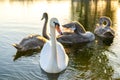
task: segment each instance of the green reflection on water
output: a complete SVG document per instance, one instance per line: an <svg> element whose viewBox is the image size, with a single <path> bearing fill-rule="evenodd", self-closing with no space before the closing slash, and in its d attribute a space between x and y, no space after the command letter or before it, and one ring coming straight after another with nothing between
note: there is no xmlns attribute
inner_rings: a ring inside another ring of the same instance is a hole
<svg viewBox="0 0 120 80"><path fill-rule="evenodd" d="M111 43L107 42L109 43L104 42L108 45L105 45L101 40L101 39L96 38L95 42L92 46L88 47L80 48L81 47L72 48L71 54L74 54L69 57L73 56L72 57L71 62L72 65L71 66L76 68L81 71L85 71L83 73L79 75L80 78L87 79L100 80L102 79L107 80L112 79L112 76L114 72L111 65L109 65L109 60L107 56L106 55L106 51L110 51L108 49L111 44ZM118 4L117 0L96 0L92 1L86 0L78 0L76 1L72 0L71 6L72 16L71 20L76 20L80 22L85 28L85 29L93 32L95 28L95 24L97 23L100 16L107 16L111 18L114 24L114 22L117 9L117 4ZM112 26L113 28L115 27L113 26ZM75 50L72 50L73 49Z"/></svg>
<svg viewBox="0 0 120 80"><path fill-rule="evenodd" d="M78 45L71 46L71 48L65 48L68 49L66 52L69 51L70 63L69 65L72 67L74 67L74 68L79 70L80 72L81 70L81 74L77 75L78 78L83 79L94 79L92 80L96 79L95 80L103 79L107 80L112 79L113 71L112 67L109 64L109 60L105 53L105 51L108 51L108 46L102 46L101 48L101 45L97 45L99 44L92 42L94 43L90 43L81 45L76 44Z"/></svg>

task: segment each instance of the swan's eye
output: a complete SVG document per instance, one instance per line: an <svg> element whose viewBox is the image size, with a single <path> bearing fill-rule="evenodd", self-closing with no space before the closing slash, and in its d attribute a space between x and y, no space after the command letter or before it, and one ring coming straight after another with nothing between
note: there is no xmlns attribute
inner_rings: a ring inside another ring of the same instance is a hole
<svg viewBox="0 0 120 80"><path fill-rule="evenodd" d="M55 24L57 22L52 22Z"/></svg>
<svg viewBox="0 0 120 80"><path fill-rule="evenodd" d="M59 23L55 22L52 22L56 25L55 26L57 25L60 26Z"/></svg>

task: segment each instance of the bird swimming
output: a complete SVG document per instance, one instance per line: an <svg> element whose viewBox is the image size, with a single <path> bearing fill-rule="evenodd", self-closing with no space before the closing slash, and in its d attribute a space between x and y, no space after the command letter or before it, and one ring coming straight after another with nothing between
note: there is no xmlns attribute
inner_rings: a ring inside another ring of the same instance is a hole
<svg viewBox="0 0 120 80"><path fill-rule="evenodd" d="M45 21L43 27L43 31L42 32L43 36L42 36L38 34L33 34L28 36L23 39L22 40L19 44L13 44L14 47L19 51L26 51L32 49L41 49L42 47L50 37L50 36L47 31L48 15L45 11L45 14L44 12L41 20L45 19ZM56 29L58 32L58 33L62 34L60 28L58 27L56 27Z"/></svg>
<svg viewBox="0 0 120 80"><path fill-rule="evenodd" d="M55 28L59 26L59 22L58 22L57 18L51 18L50 21L50 35L51 35L49 40L45 43L40 53L40 65L43 70L48 73L59 73L64 70L65 70L68 64L69 59L64 49L64 48L61 43L56 40L56 35Z"/></svg>
<svg viewBox="0 0 120 80"><path fill-rule="evenodd" d="M63 35L61 35L58 37L57 38L58 41L62 43L66 43L70 44L79 43L90 42L94 40L95 38L94 34L92 32L88 31L85 30L83 26L83 25L78 22L75 21L64 25L62 25L62 27L72 29L73 31L73 33L66 35L65 33L65 36L63 32Z"/></svg>
<svg viewBox="0 0 120 80"><path fill-rule="evenodd" d="M110 18L105 16L101 16L103 17L100 17L99 22L96 26L95 30L94 31L95 34L99 37L109 39L113 39L115 35L115 33L113 29L111 28L112 22ZM105 23L107 24L104 24Z"/></svg>

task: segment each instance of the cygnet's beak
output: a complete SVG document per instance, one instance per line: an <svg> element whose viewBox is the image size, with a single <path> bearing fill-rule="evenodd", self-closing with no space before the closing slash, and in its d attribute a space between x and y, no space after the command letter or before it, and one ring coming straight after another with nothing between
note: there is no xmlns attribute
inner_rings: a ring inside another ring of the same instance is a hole
<svg viewBox="0 0 120 80"><path fill-rule="evenodd" d="M45 18L43 17L40 19L43 20Z"/></svg>

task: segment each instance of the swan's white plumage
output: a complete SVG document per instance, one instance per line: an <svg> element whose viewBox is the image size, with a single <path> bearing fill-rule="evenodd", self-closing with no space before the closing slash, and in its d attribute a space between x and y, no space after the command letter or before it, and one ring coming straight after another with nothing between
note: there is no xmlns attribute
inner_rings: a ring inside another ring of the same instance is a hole
<svg viewBox="0 0 120 80"><path fill-rule="evenodd" d="M60 43L56 41L55 36L55 27L54 22L58 22L56 18L52 18L50 24L51 35L51 39L45 43L41 51L40 56L40 65L43 70L48 73L58 73L64 70L64 68L65 70L68 64L69 59L66 53L65 52L64 48L63 47L61 43L60 45Z"/></svg>
<svg viewBox="0 0 120 80"><path fill-rule="evenodd" d="M46 43L45 44L41 52L40 56L40 60L41 68L45 71L49 73L59 73L60 72L66 68L68 64L68 60L69 60L67 55L66 54L64 49L62 45L58 42L57 43L57 61L58 67L57 68L53 68L56 66L52 65L55 63L53 62L51 62L52 54L53 54L51 50L52 50L51 47L51 42L49 41Z"/></svg>

